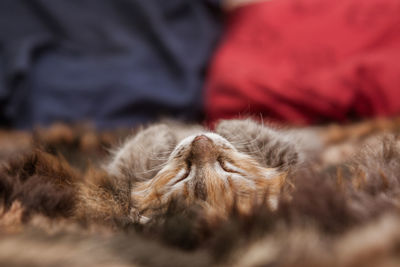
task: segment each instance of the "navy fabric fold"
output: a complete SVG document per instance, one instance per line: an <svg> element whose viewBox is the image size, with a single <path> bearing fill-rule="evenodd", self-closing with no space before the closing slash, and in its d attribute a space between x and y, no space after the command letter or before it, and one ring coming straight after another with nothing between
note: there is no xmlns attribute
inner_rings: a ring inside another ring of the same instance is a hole
<svg viewBox="0 0 400 267"><path fill-rule="evenodd" d="M130 126L168 116L189 120L196 120L203 114L202 89L206 66L212 53L220 32L219 1L198 0L78 0L2 0L0 5L0 125L21 128L29 128L39 125L47 125L57 121L72 122L90 121L100 128Z"/></svg>

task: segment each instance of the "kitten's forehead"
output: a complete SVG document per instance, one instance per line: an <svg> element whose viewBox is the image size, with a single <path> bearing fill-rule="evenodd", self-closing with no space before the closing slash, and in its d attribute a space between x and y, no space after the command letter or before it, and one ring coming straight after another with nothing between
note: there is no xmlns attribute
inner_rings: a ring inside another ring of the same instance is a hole
<svg viewBox="0 0 400 267"><path fill-rule="evenodd" d="M171 154L171 157L174 157L179 151L180 150L185 148L189 146L197 136L202 135L206 136L207 137L211 140L212 140L215 145L219 146L223 146L227 147L231 149L235 149L233 145L227 140L223 137L218 134L210 132L202 132L197 134L191 135L185 138L176 146L174 150Z"/></svg>

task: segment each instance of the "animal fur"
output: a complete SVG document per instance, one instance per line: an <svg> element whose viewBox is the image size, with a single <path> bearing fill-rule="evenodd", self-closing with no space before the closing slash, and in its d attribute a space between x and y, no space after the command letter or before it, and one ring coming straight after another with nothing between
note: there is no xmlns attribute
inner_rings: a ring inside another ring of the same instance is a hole
<svg viewBox="0 0 400 267"><path fill-rule="evenodd" d="M153 131L162 140L166 140L166 147L132 155L133 165L109 163L116 172L109 172L96 163L106 159L100 148L105 141L95 141L91 147L92 164L78 163L71 158L71 149L64 157L58 152L58 146L65 147L66 138L59 145L56 138L47 143L45 135L41 134L40 149L34 149L34 142L14 155L11 160L7 156L0 173L1 218L0 262L2 266L164 266L264 266L398 266L400 234L397 226L400 221L399 206L400 186L400 142L395 134L397 128L395 120L386 122L391 133L373 137L379 132L371 121L371 135L366 129L355 139L347 139L352 126L344 127L342 137L352 149L353 155L326 161L326 152L337 148L340 152L345 142L332 138L332 127L313 130L313 136L325 141L316 145L306 153L302 141L292 142L289 130L274 131L251 122L236 121L227 126L225 121L216 127L216 131L232 143L236 142L237 150L252 156L257 163L272 167L288 175L275 210L263 202L255 201L244 214L237 202L227 208L224 220L210 220L201 202L186 202L180 197L170 199L162 208L152 207L152 215L146 224L139 222L131 196L136 183L145 182L158 172L145 176L139 176L137 167L144 161L147 165L144 170L152 170L166 159L152 157L153 153L168 151L187 135L197 132L199 128L176 126L158 126L170 131L172 137L164 136L161 131ZM151 140L151 127L126 140L125 145L147 137ZM300 135L291 135L296 140L310 140L302 130ZM81 143L82 131L69 146ZM77 146L74 153L86 153L81 146ZM334 136L339 136L340 128L336 127ZM149 141L147 147L155 144ZM145 145L143 139L139 143Z"/></svg>

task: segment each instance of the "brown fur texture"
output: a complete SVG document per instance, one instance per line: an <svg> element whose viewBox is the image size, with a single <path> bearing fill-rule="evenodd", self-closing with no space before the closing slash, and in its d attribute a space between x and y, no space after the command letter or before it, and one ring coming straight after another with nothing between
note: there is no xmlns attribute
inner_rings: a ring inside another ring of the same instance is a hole
<svg viewBox="0 0 400 267"><path fill-rule="evenodd" d="M55 157L40 151L35 151L19 158L12 160L5 166L0 174L0 195L3 208L6 213L14 203L19 202L22 206L24 210L22 215L24 220L28 220L30 215L38 213L54 218L61 217L66 217L71 216L77 199L77 195L74 191L76 185L80 178L64 159Z"/></svg>
<svg viewBox="0 0 400 267"><path fill-rule="evenodd" d="M303 153L304 145L292 140L311 140L303 136L307 131L277 135L275 130L262 128L257 124L246 122L250 133L239 136L239 129L230 136L228 130L222 131L224 123L215 129L232 143L236 142L238 151L250 154L258 164L268 164L287 175L278 206L274 210L261 201L252 202L245 213L241 212L240 199L234 197L233 204L226 208L224 220L210 220L202 201L185 202L185 196L177 196L164 203L162 208L152 207L152 216L146 224L139 223L131 197L135 184L151 179L151 175L138 179L127 168L121 173L110 174L101 168L99 162L106 160L103 141L94 144L90 153L75 145L81 142L82 134L76 134L76 128L69 129L75 135L74 143L66 146L64 137L58 144L57 138L51 140L51 146L44 136L39 143L40 149L34 149L36 137L32 139L31 147L15 150L12 157L5 156L0 173L1 214L0 219L0 266L208 266L212 265L225 266L399 266L400 222L400 142L397 136L396 120L386 120L390 134L381 134L374 121L370 122L371 133L365 130L356 139L344 137L314 145L307 153ZM341 151L344 144L352 149L345 157L326 157L335 149ZM322 136L322 140L331 134L332 127L313 130L312 136ZM183 137L199 130L188 127L186 133L175 135L177 131L172 130L175 146ZM70 155L86 153L85 162L77 162ZM335 132L343 129L345 137L354 125L336 127ZM160 157L155 162L149 161L150 170L166 160ZM251 133L251 126L259 130L257 134ZM118 136L127 136L118 134L109 139L118 141ZM244 123L236 120L230 127ZM140 154L150 160L150 154ZM147 130L139 130L137 137ZM94 131L94 137L103 135Z"/></svg>

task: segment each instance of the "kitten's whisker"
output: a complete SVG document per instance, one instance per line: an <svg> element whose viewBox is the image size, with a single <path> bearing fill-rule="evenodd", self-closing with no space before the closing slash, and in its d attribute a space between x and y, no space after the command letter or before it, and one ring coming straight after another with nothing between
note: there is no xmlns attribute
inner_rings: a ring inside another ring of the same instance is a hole
<svg viewBox="0 0 400 267"><path fill-rule="evenodd" d="M168 160L168 157L147 157L151 160L159 160L163 161Z"/></svg>
<svg viewBox="0 0 400 267"><path fill-rule="evenodd" d="M172 153L172 150L168 151L161 151L154 154L168 155Z"/></svg>
<svg viewBox="0 0 400 267"><path fill-rule="evenodd" d="M152 168L152 169L147 170L145 171L135 173L137 174L143 174L150 173L152 172L161 170L166 164L167 163L163 163L163 164L157 166Z"/></svg>
<svg viewBox="0 0 400 267"><path fill-rule="evenodd" d="M231 143L235 145L240 145L238 146L242 145L242 146L251 144L255 143L259 141L258 139L259 135L258 136L253 139L254 140L244 141L231 141Z"/></svg>
<svg viewBox="0 0 400 267"><path fill-rule="evenodd" d="M258 142L259 140L260 135L262 134L262 127L260 126L258 130L258 132L257 136L252 139L253 140L239 141L241 140L235 141L231 141L232 144L239 145L247 145ZM242 129L238 130L241 131L243 134L244 132L244 130ZM239 136L239 134L235 135L238 136ZM240 135L242 136L245 134Z"/></svg>

